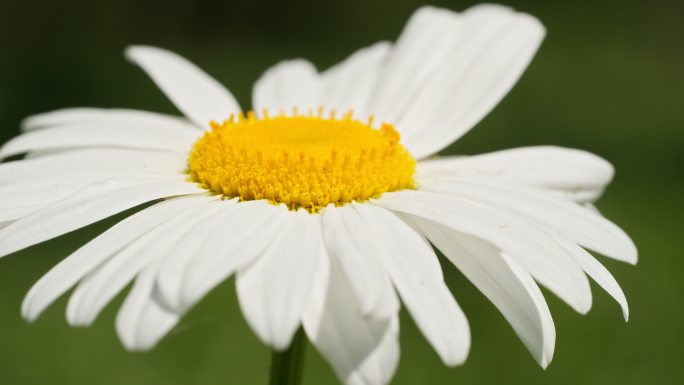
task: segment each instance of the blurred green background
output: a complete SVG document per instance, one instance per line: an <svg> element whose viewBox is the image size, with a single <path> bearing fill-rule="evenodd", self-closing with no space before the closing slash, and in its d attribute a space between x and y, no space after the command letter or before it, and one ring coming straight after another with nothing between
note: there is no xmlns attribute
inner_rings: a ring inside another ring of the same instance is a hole
<svg viewBox="0 0 684 385"><path fill-rule="evenodd" d="M682 384L684 365L684 255L680 252L684 211L684 4L680 1L625 1L505 2L542 19L549 33L536 59L515 89L478 127L445 152L472 154L510 147L549 144L583 148L604 156L617 166L616 179L597 206L629 233L641 249L638 267L603 260L623 286L631 306L631 320L625 325L617 305L594 285L594 308L586 317L577 314L548 294L558 333L555 359L546 371L539 368L496 309L451 266L444 264L446 279L469 318L473 336L473 348L465 366L445 368L405 314L402 319L402 359L393 384ZM395 39L407 17L423 2L348 0L331 3L316 1L141 1L137 0L73 1L0 0L0 143L17 134L20 118L34 113L71 106L126 107L177 113L141 71L122 60L122 48L133 43L160 45L185 55L227 85L245 107L249 106L250 86L269 65L284 58L307 57L324 70L354 50L382 39ZM62 298L32 326L19 317L20 302L33 282L76 247L112 224L115 218L0 260L0 385L45 384L266 384L270 353L249 331L237 307L232 279L209 294L157 348L148 353L127 353L116 339L113 324L121 296L99 318L92 328L71 329L64 318L66 300ZM312 348L308 349L304 384L335 384L331 369ZM460 11L473 3L436 1L432 3Z"/></svg>

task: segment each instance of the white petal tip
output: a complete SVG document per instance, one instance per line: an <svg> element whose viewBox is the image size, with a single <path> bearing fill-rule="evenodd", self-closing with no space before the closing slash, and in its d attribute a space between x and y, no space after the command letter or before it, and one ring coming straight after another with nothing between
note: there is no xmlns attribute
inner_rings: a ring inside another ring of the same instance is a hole
<svg viewBox="0 0 684 385"><path fill-rule="evenodd" d="M628 263L632 265L637 265L638 261L638 252L635 246L633 246L633 249L628 253L627 254L627 258L624 260Z"/></svg>
<svg viewBox="0 0 684 385"><path fill-rule="evenodd" d="M39 314L25 313L22 312L22 318L28 323L34 323L37 319Z"/></svg>
<svg viewBox="0 0 684 385"><path fill-rule="evenodd" d="M573 303L568 303L576 312L582 315L586 315L591 310L593 303L593 299L590 286L589 287L589 282L587 279L586 284L586 288L583 292L579 298L575 298Z"/></svg>
<svg viewBox="0 0 684 385"><path fill-rule="evenodd" d="M623 315L623 317L626 324L629 320L629 316L630 314L628 305L625 297L620 303Z"/></svg>
<svg viewBox="0 0 684 385"><path fill-rule="evenodd" d="M289 348L291 344L292 338L288 340L283 339L279 341L273 341L273 342L269 344L275 351L282 352Z"/></svg>
<svg viewBox="0 0 684 385"><path fill-rule="evenodd" d="M548 361L545 357L541 359L543 360L538 361L539 364L543 370L546 370L548 366L550 363L549 359Z"/></svg>
<svg viewBox="0 0 684 385"><path fill-rule="evenodd" d="M82 316L80 317L67 317L67 321L70 326L75 327L88 327L92 325L93 321L93 320Z"/></svg>
<svg viewBox="0 0 684 385"><path fill-rule="evenodd" d="M136 352L144 352L152 350L157 344L158 340L146 340L135 337L136 330L130 330L135 328L122 323L121 324L117 317L116 326L116 331L120 341L123 346L127 351Z"/></svg>
<svg viewBox="0 0 684 385"><path fill-rule="evenodd" d="M21 309L21 317L26 321L30 323L34 321L37 318L38 314L31 309L30 301L28 301L26 297L22 302Z"/></svg>
<svg viewBox="0 0 684 385"><path fill-rule="evenodd" d="M468 357L470 349L470 341L464 341L460 347L453 346L449 351L442 352L438 352L443 362L446 366L453 367L460 366L464 364Z"/></svg>
<svg viewBox="0 0 684 385"><path fill-rule="evenodd" d="M154 47L141 45L132 45L126 47L124 51L124 57L130 61L135 62L138 57L152 51L162 51L162 49Z"/></svg>
<svg viewBox="0 0 684 385"><path fill-rule="evenodd" d="M41 313L43 311L34 309L27 305L22 304L21 315L22 317L26 322L31 323L35 322Z"/></svg>
<svg viewBox="0 0 684 385"><path fill-rule="evenodd" d="M74 308L67 305L67 311L66 316L67 322L70 326L75 327L87 327L91 325L94 321L94 317L88 314L83 314L78 312L78 310Z"/></svg>
<svg viewBox="0 0 684 385"><path fill-rule="evenodd" d="M140 341L130 341L121 336L119 336L121 342L123 346L127 351L136 352L146 352L151 350L157 345L152 343L144 343Z"/></svg>
<svg viewBox="0 0 684 385"><path fill-rule="evenodd" d="M586 303L579 304L575 306L573 306L573 309L578 313L582 315L584 315L588 314L591 309L592 305L592 304L590 301L588 304Z"/></svg>
<svg viewBox="0 0 684 385"><path fill-rule="evenodd" d="M445 365L449 367L454 367L463 365L467 359L467 353L465 354L460 354L449 357L443 357L442 360Z"/></svg>
<svg viewBox="0 0 684 385"><path fill-rule="evenodd" d="M92 323L84 320L73 320L69 321L68 319L68 323L71 327L80 328L85 328L91 326Z"/></svg>
<svg viewBox="0 0 684 385"><path fill-rule="evenodd" d="M535 32L539 34L543 38L546 34L546 29L539 19L529 14L525 13L517 13L517 17L521 18L519 19L524 19L527 23L536 30Z"/></svg>
<svg viewBox="0 0 684 385"><path fill-rule="evenodd" d="M542 352L541 358L540 356L536 358L537 362L543 370L546 370L547 368L550 364L553 358L554 351L555 345L556 344L552 343L551 346L546 347Z"/></svg>
<svg viewBox="0 0 684 385"><path fill-rule="evenodd" d="M21 315L27 322L32 323L37 320L37 319L47 307L51 303L44 303L39 296L35 295L36 289L39 285L38 283L32 287L24 298L21 305Z"/></svg>
<svg viewBox="0 0 684 385"><path fill-rule="evenodd" d="M617 230L621 233L619 238L620 243L619 247L616 247L613 252L605 256L627 263L631 265L636 265L638 262L638 250L635 243L632 240L627 233L618 228Z"/></svg>

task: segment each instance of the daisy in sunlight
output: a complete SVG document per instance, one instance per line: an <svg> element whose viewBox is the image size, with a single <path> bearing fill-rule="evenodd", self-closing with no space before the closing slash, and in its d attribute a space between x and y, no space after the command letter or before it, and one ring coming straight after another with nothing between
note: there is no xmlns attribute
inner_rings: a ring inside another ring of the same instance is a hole
<svg viewBox="0 0 684 385"><path fill-rule="evenodd" d="M555 327L539 284L583 315L593 304L588 276L620 304L625 320L629 315L625 296L612 276L587 249L627 263L636 263L637 251L629 236L592 207L614 175L610 163L585 151L550 146L518 148L475 156L434 156L475 126L507 94L530 63L546 32L538 19L502 6L480 5L459 13L431 7L417 9L395 43L381 42L359 50L334 67L321 72L306 60L286 60L267 70L253 86L252 109L244 112L227 89L186 59L158 47L132 46L125 51L126 58L143 69L185 117L121 109L73 108L27 117L21 134L0 148L0 158L27 156L0 164L0 256L5 256L133 208L140 209L78 249L45 274L27 293L20 312L31 322L56 299L74 287L67 306L67 321L74 326L89 326L111 300L133 282L116 318L116 331L126 349L143 351L154 347L205 294L234 274L241 311L258 338L279 353L306 337L332 367L342 384L387 384L393 376L400 358L398 313L403 305L446 366L463 364L470 350L470 331L466 317L444 281L435 248L497 307L541 367L547 367L554 353Z"/></svg>

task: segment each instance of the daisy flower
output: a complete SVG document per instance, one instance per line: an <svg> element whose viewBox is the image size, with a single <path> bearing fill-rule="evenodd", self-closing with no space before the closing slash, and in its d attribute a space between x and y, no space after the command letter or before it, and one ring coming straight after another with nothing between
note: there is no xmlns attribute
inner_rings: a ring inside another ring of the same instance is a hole
<svg viewBox="0 0 684 385"><path fill-rule="evenodd" d="M628 306L618 283L587 249L624 262L636 263L637 250L626 234L591 206L613 177L613 167L605 160L583 151L550 146L521 148L473 156L434 156L477 124L506 94L525 70L546 33L537 18L501 6L482 5L457 13L429 6L416 11L395 43L381 42L359 50L342 62L320 73L307 60L285 60L266 71L253 87L253 111L243 112L229 91L186 59L160 48L137 46L127 48L126 57L145 71L185 117L131 110L84 108L60 110L29 117L23 123L23 133L0 148L1 158L27 154L25 158L0 164L0 256L4 256L133 208L140 209L66 257L31 288L22 305L22 316L32 322L53 301L75 286L67 305L67 321L74 326L89 326L112 299L134 281L116 318L116 330L126 349L149 350L207 293L234 273L241 310L257 337L278 352L288 348L300 327L345 384L385 384L392 378L400 356L398 312L403 305L446 366L463 364L470 347L469 323L444 281L436 248L497 307L541 367L547 367L554 353L555 328L539 284L584 315L593 303L587 275L619 303L627 320Z"/></svg>

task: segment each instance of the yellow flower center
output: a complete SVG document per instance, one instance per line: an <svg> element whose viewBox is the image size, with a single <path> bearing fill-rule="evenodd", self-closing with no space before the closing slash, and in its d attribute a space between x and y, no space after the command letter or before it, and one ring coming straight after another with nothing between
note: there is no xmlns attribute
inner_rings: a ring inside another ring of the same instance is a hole
<svg viewBox="0 0 684 385"><path fill-rule="evenodd" d="M231 198L238 197L242 200L267 199L276 203L284 203L292 209L304 208L314 212L330 203L338 205L354 201L362 201L386 192L414 187L415 160L399 142L399 133L390 124L382 124L380 129L371 128L372 120L366 124L352 118L351 113L336 119L333 112L330 117L303 115L269 117L257 118L250 112L247 117L241 116L220 123L211 122L212 129L196 142L190 154L188 172L192 180L217 193Z"/></svg>

